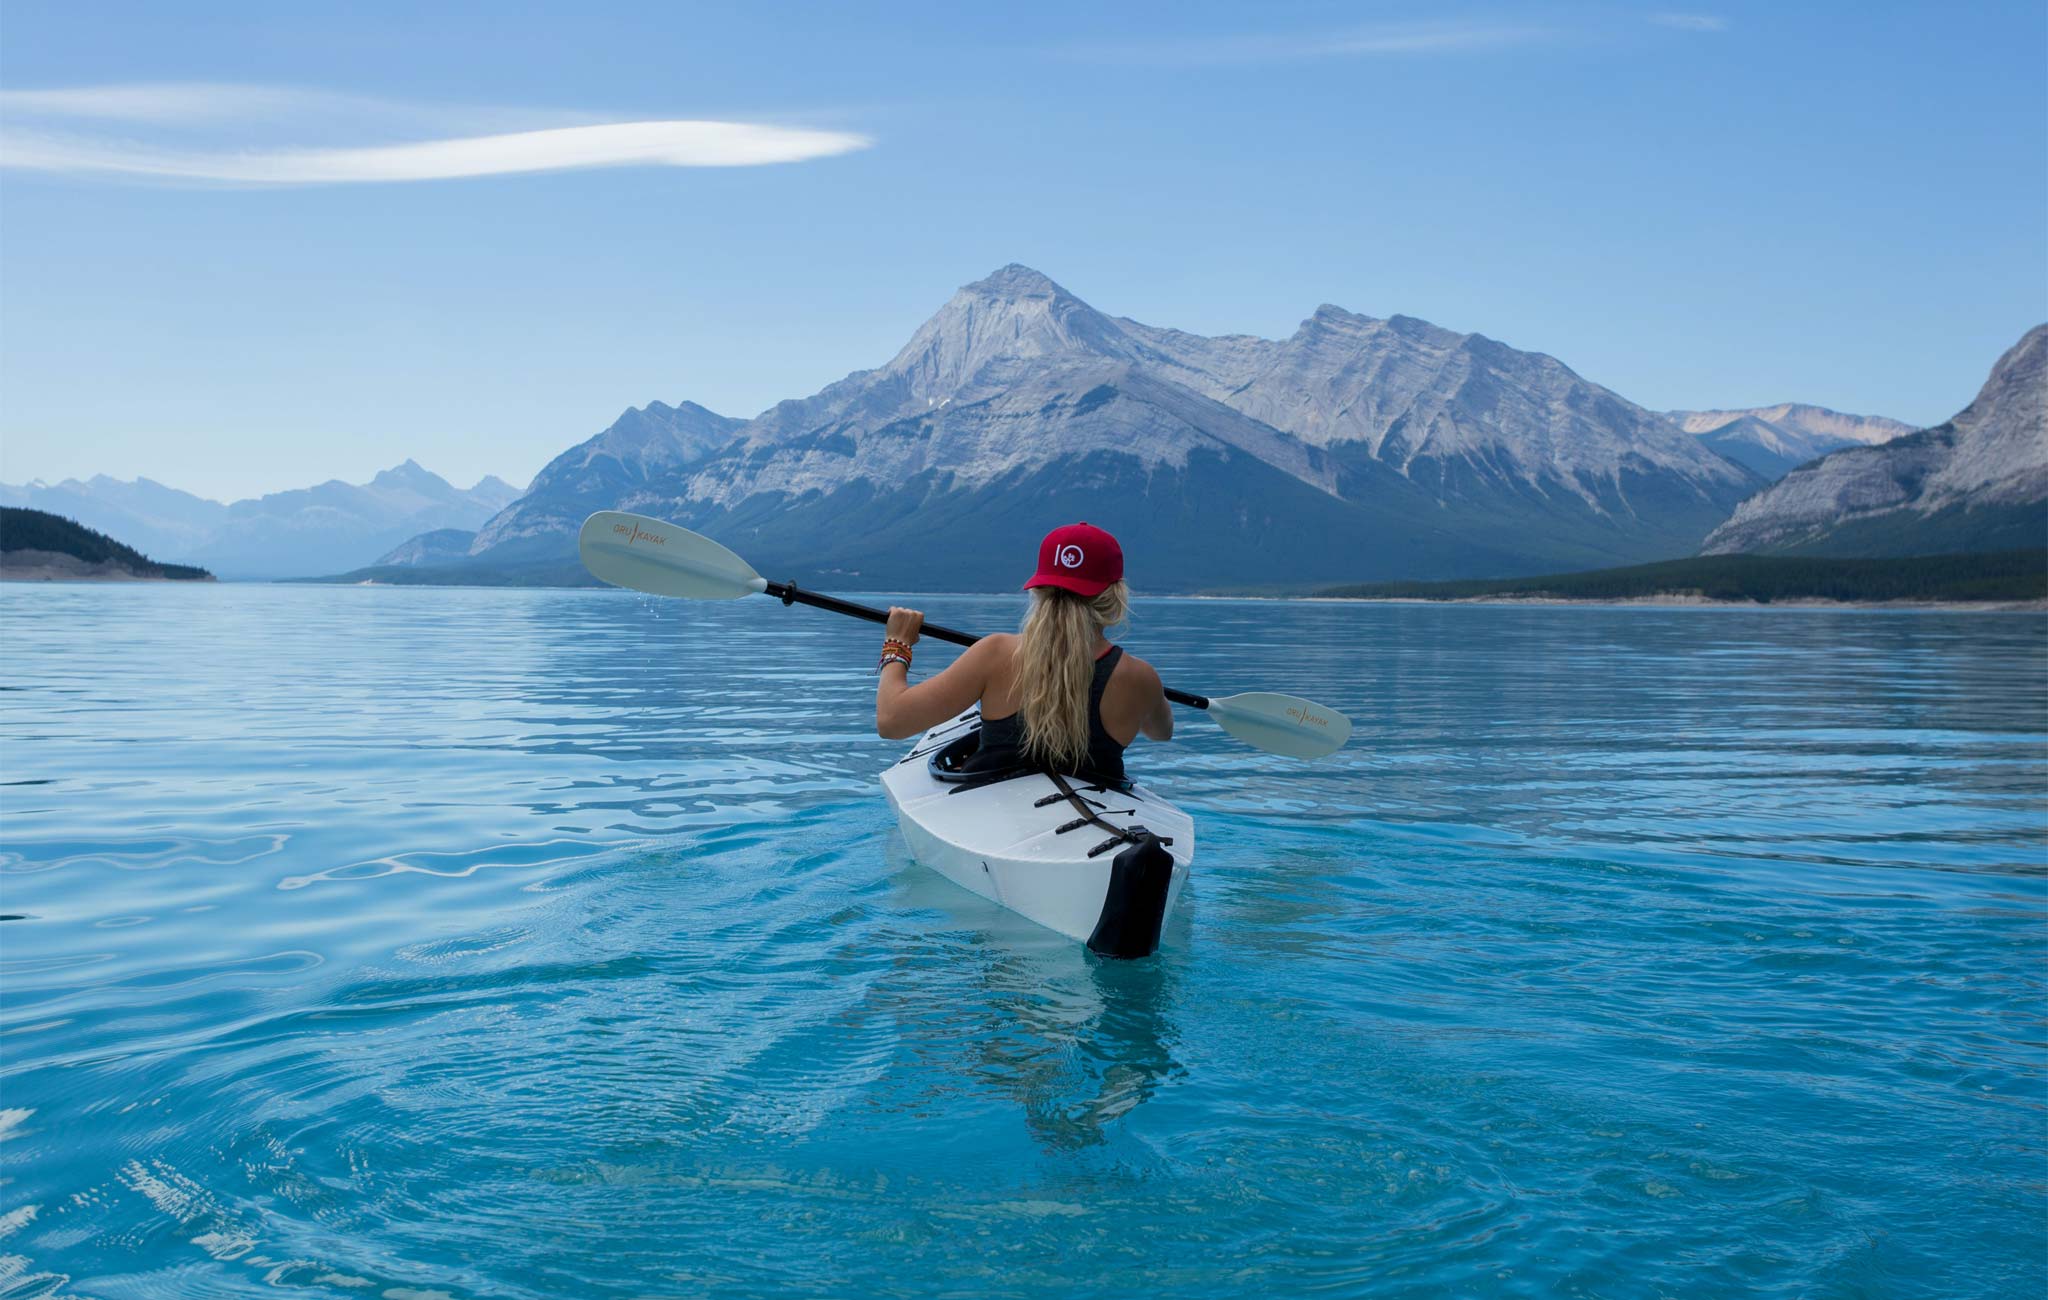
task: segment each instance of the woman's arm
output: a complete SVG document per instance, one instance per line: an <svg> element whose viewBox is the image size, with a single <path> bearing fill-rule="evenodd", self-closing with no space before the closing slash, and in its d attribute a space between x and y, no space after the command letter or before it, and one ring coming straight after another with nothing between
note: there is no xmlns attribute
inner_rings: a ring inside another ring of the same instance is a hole
<svg viewBox="0 0 2048 1300"><path fill-rule="evenodd" d="M882 667L876 694L876 730L886 740L911 738L959 714L982 697L988 681L990 659L996 648L996 638L985 639L970 647L947 669L914 687L908 684L908 667L896 661ZM891 606L885 636L914 646L924 617L920 611Z"/></svg>
<svg viewBox="0 0 2048 1300"><path fill-rule="evenodd" d="M1171 703L1165 698L1163 683L1150 664L1139 660L1139 665L1143 668L1147 702L1145 712L1140 723L1140 733L1152 740L1163 742L1172 739L1174 727L1174 717Z"/></svg>

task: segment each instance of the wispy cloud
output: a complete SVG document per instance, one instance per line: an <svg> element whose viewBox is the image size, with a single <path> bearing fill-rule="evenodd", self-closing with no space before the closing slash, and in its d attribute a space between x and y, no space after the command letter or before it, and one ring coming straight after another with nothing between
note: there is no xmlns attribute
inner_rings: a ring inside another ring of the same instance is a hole
<svg viewBox="0 0 2048 1300"><path fill-rule="evenodd" d="M584 114L421 104L284 87L178 83L0 91L0 168L256 185L290 185L433 180L621 166L724 167L778 164L832 156L870 147L872 139L856 133L753 122L690 119L615 121ZM106 135L102 122L126 126L121 136ZM364 144L362 136L376 134L386 139Z"/></svg>
<svg viewBox="0 0 2048 1300"><path fill-rule="evenodd" d="M1527 44L1549 38L1554 32L1542 26L1465 20L1390 22L1321 31L1286 34L1256 33L1075 46L1061 51L1068 57L1088 62L1198 66L1245 64L1356 57L1448 54Z"/></svg>
<svg viewBox="0 0 2048 1300"><path fill-rule="evenodd" d="M1681 30L1701 32L1718 32L1727 30L1728 20L1721 16L1705 14L1664 12L1650 15L1649 20L1656 24Z"/></svg>
<svg viewBox="0 0 2048 1300"><path fill-rule="evenodd" d="M28 131L0 130L0 166L41 171L113 173L149 177L276 185L433 180L616 166L732 167L800 161L865 149L871 141L860 135L730 122L677 120L618 123L368 147L219 152L165 150L127 143Z"/></svg>

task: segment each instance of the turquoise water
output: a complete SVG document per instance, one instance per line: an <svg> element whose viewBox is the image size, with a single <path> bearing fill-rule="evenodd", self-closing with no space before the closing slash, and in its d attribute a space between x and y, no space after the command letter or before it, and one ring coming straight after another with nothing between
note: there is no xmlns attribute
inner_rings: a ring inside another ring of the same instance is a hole
<svg viewBox="0 0 2048 1300"><path fill-rule="evenodd" d="M1352 714L1352 746L1315 767L1259 757L1187 714L1173 746L1134 752L1134 767L1196 815L1203 836L1192 889L1154 960L1108 964L911 864L873 779L899 749L868 731L874 629L765 601L683 606L616 592L17 586L0 590L0 818L0 1295L426 1297L712 1295L2037 1296L2048 1273L2048 620L2036 615L1142 602L1130 644L1191 690L1294 690ZM1008 625L1020 607L1005 598L931 598L933 617L969 628Z"/></svg>

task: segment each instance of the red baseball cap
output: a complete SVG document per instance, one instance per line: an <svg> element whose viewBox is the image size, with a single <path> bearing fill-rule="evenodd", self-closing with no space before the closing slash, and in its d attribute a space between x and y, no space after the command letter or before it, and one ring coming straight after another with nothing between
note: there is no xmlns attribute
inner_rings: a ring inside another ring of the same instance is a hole
<svg viewBox="0 0 2048 1300"><path fill-rule="evenodd" d="M1037 571L1023 587L1055 586L1091 599L1123 578L1124 562L1120 545L1111 534L1085 522L1055 528L1040 543Z"/></svg>

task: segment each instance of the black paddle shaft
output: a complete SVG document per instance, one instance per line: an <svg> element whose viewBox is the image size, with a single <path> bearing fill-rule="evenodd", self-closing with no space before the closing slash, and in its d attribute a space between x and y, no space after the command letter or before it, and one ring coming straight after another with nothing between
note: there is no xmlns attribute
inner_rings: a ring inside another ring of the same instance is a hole
<svg viewBox="0 0 2048 1300"><path fill-rule="evenodd" d="M802 589L795 582L781 583L768 581L763 593L781 600L784 605L798 603L879 624L887 624L888 611ZM921 626L921 635L964 647L973 645L982 638L976 635L926 622ZM1208 698L1165 687L1164 694L1169 700L1190 707L1207 710L1209 703Z"/></svg>

